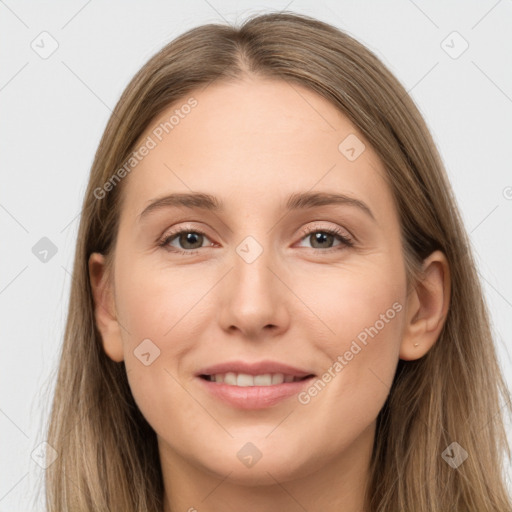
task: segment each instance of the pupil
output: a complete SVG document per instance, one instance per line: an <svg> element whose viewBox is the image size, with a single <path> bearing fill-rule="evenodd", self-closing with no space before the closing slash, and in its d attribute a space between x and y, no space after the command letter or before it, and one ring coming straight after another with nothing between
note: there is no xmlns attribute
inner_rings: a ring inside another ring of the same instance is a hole
<svg viewBox="0 0 512 512"><path fill-rule="evenodd" d="M329 239L330 236L332 238L333 235L321 232L319 232L314 235L315 243L318 242L322 243Z"/></svg>
<svg viewBox="0 0 512 512"><path fill-rule="evenodd" d="M202 235L200 235L193 233L187 233L183 235L182 234L180 242L181 242L186 248L189 243L193 245L194 245L195 242L197 245L197 239ZM201 247L201 242L200 240L198 247ZM198 248L196 247L187 247L190 248Z"/></svg>

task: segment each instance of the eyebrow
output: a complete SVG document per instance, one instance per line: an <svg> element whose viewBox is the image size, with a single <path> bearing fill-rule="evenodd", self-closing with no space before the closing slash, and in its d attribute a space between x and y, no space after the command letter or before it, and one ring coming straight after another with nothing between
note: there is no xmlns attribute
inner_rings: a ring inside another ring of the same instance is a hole
<svg viewBox="0 0 512 512"><path fill-rule="evenodd" d="M152 212L165 208L176 207L195 208L215 212L220 212L224 211L224 206L223 202L214 196L204 193L194 192L192 193L173 193L150 201L150 204L138 215L139 221ZM304 192L291 194L284 208L289 211L302 210L329 205L346 205L358 208L374 220L376 220L370 208L361 200L341 194L322 192Z"/></svg>

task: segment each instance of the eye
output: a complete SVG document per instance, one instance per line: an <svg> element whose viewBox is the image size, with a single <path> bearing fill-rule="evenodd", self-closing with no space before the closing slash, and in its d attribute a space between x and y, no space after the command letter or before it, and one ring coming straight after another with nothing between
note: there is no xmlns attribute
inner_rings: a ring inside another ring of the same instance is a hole
<svg viewBox="0 0 512 512"><path fill-rule="evenodd" d="M205 233L196 229L189 229L185 228L165 235L157 245L171 252L190 255L198 253L198 249L205 247L203 244L205 240L209 240ZM324 228L320 229L314 226L307 229L300 240L310 238L312 245L312 249L322 250L323 249L327 251L331 249L335 250L338 248L351 247L355 244L351 239L338 228ZM336 246L330 245L337 239L340 243ZM210 242L206 247L214 245Z"/></svg>
<svg viewBox="0 0 512 512"><path fill-rule="evenodd" d="M354 242L338 228L325 228L319 229L318 227L314 226L306 230L307 231L301 240L307 239L311 240L313 250L314 249L334 249L345 246L352 247ZM331 243L335 241L337 238L341 243L336 246L331 246Z"/></svg>
<svg viewBox="0 0 512 512"><path fill-rule="evenodd" d="M199 248L203 247L203 242L205 238L209 240L204 232L194 229L181 229L181 230L168 234L160 241L158 245L170 251L182 254L195 254ZM172 245L172 242L177 242L179 246ZM187 249L185 250L179 250L181 249ZM209 244L211 247L212 243Z"/></svg>

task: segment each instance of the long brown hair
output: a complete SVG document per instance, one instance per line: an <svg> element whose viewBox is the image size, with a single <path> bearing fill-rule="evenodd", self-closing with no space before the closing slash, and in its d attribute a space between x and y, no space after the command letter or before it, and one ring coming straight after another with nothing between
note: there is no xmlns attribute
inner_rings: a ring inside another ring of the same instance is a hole
<svg viewBox="0 0 512 512"><path fill-rule="evenodd" d="M500 399L510 400L496 357L487 310L469 244L443 164L421 114L401 84L372 52L341 30L307 16L286 12L265 14L249 18L238 28L213 23L189 30L159 51L142 67L124 91L111 116L96 153L83 205L77 242L67 323L48 431L48 442L59 455L46 471L46 501L49 512L79 511L162 512L163 482L155 434L138 409L130 391L123 362L113 362L104 352L94 318L93 302L88 272L88 258L93 251L113 255L119 218L122 180L100 199L97 191L124 165L144 131L165 108L215 80L235 80L248 75L284 80L307 87L328 100L358 128L383 161L399 214L408 280L417 279L422 260L437 248L445 253L451 269L451 304L440 338L427 355L417 361L400 361L388 399L378 417L365 510L379 512L511 511L512 507L503 476L504 453L510 457ZM441 455L455 441L469 454L464 463L454 470Z"/></svg>

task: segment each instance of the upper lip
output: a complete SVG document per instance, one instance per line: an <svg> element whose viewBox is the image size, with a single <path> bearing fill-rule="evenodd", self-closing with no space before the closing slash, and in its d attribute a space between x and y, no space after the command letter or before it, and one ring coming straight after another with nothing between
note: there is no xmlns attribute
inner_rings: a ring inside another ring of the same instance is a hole
<svg viewBox="0 0 512 512"><path fill-rule="evenodd" d="M229 372L236 373L241 373L251 375L257 375L281 373L285 375L290 375L301 378L306 376L313 375L313 373L293 366L274 361L261 361L252 363L241 361L230 361L209 366L204 368L197 372L197 376L204 375L209 375L224 374Z"/></svg>

